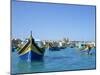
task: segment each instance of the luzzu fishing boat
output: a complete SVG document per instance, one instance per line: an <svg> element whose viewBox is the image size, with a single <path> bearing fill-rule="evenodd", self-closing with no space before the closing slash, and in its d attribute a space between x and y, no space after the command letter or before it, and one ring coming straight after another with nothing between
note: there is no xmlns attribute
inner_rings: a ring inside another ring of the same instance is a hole
<svg viewBox="0 0 100 75"><path fill-rule="evenodd" d="M29 38L28 39L28 40L24 45L18 52L19 57L24 60L31 61L38 60L42 60L44 55L45 49L43 48L38 47L34 40L34 38L32 36L32 31L31 34Z"/></svg>
<svg viewBox="0 0 100 75"><path fill-rule="evenodd" d="M88 45L84 45L86 46L80 49L80 50L84 52L87 52L89 54L92 49L92 46L87 44Z"/></svg>
<svg viewBox="0 0 100 75"><path fill-rule="evenodd" d="M57 46L53 46L55 45L49 43L49 47L48 45L50 51L59 51L61 49Z"/></svg>

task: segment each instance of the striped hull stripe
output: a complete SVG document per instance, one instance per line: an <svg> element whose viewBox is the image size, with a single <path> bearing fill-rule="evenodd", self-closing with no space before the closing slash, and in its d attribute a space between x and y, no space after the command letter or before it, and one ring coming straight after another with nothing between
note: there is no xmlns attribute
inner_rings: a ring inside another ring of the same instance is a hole
<svg viewBox="0 0 100 75"><path fill-rule="evenodd" d="M34 42L33 40L31 45L31 42L29 40L22 49L18 52L19 56L22 55L23 55L28 52L32 50L34 52L40 55L42 55L44 52L44 50L40 49Z"/></svg>
<svg viewBox="0 0 100 75"><path fill-rule="evenodd" d="M20 56L21 59L29 61L40 60L44 59L43 58L43 55L39 55L36 53L32 51L30 51L25 54Z"/></svg>

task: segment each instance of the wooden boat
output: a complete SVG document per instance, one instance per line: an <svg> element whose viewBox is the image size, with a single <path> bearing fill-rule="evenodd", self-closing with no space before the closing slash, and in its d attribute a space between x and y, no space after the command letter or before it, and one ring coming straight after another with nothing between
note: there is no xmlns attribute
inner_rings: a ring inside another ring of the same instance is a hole
<svg viewBox="0 0 100 75"><path fill-rule="evenodd" d="M81 51L86 52L89 54L92 49L93 48L89 45L84 45L86 46L80 49Z"/></svg>
<svg viewBox="0 0 100 75"><path fill-rule="evenodd" d="M60 49L60 48L49 43L49 47L48 45L50 51L59 51Z"/></svg>
<svg viewBox="0 0 100 75"><path fill-rule="evenodd" d="M27 42L25 44L18 52L19 57L24 60L31 61L38 60L42 60L44 55L45 49L43 48L38 47L34 40L34 38L32 36L32 31L30 36L31 37L29 37Z"/></svg>

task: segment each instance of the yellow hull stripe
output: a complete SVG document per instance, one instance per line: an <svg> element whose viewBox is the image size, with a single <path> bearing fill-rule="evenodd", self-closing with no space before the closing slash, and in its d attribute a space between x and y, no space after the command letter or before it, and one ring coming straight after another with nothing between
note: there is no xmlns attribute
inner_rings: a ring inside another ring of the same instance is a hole
<svg viewBox="0 0 100 75"><path fill-rule="evenodd" d="M19 56L23 55L32 50L34 52L40 55L41 55L43 54L39 52L36 47L35 48L32 44L32 47L30 43L29 45Z"/></svg>
<svg viewBox="0 0 100 75"><path fill-rule="evenodd" d="M83 50L88 50L88 47L87 47Z"/></svg>

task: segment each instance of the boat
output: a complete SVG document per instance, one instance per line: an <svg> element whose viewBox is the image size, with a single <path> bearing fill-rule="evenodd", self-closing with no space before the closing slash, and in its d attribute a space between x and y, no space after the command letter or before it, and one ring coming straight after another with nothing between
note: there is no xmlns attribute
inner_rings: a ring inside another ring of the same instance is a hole
<svg viewBox="0 0 100 75"><path fill-rule="evenodd" d="M90 52L92 49L92 47L91 46L87 44L88 45L84 45L86 46L80 49L80 50L84 52L88 52L86 53L90 54Z"/></svg>
<svg viewBox="0 0 100 75"><path fill-rule="evenodd" d="M49 43L49 47L48 45L50 51L59 51L60 49L58 46L54 45L51 43Z"/></svg>
<svg viewBox="0 0 100 75"><path fill-rule="evenodd" d="M67 48L67 44L62 42L59 42L59 46L58 44L59 49L63 49Z"/></svg>
<svg viewBox="0 0 100 75"><path fill-rule="evenodd" d="M19 57L23 60L31 61L38 60L42 60L44 55L45 49L43 48L38 47L38 46L35 42L34 38L32 36L32 31L31 34L29 38L28 39L28 40L22 47L18 52Z"/></svg>

